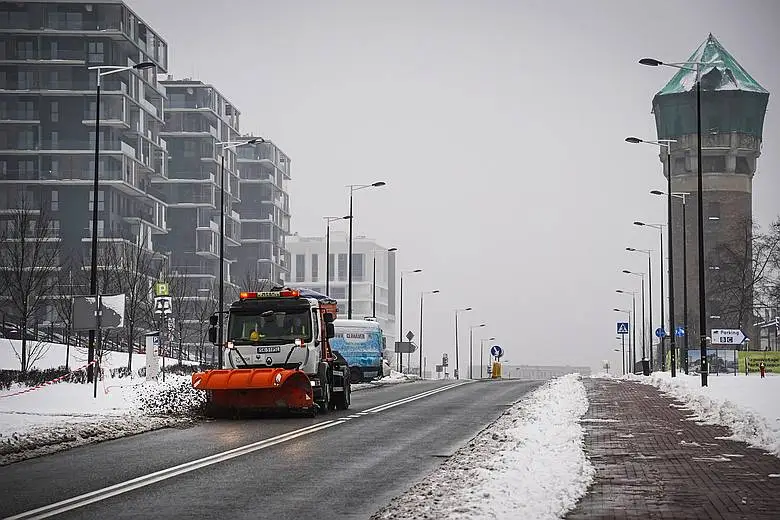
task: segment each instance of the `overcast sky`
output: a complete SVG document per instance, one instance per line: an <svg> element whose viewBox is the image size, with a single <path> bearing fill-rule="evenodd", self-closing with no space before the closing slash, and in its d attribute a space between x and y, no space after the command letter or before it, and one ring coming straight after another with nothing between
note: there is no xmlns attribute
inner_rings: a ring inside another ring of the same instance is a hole
<svg viewBox="0 0 780 520"><path fill-rule="evenodd" d="M377 238L382 245L398 247L400 268L422 268L425 272L405 279L405 322L416 332L420 290L440 289L442 294L426 298L425 343L429 367L447 350L453 360L453 308L471 306L476 310L462 315L461 366L464 371L469 323L488 323L481 337L496 336L511 364L581 364L597 367L607 358L619 370L613 307L631 305L614 292L635 283L620 270L644 268L643 256L626 253L624 247L651 248L657 244L657 234L632 225L632 221L665 222L665 202L647 192L666 185L655 148L623 143L625 136L656 137L650 100L672 75L672 69L641 67L636 60L648 56L682 62L712 33L770 94L763 149L753 187L755 217L764 226L780 213L780 113L774 109L780 81L776 52L780 47L780 2L773 0L742 2L713 0L680 2L580 1L275 1L127 0L140 16L168 41L170 70L177 78L190 77L212 83L242 111L241 129L273 139L292 159L292 230L304 234L323 234L322 216L347 213L348 184L386 180L386 188L360 192L355 200L356 232Z"/></svg>

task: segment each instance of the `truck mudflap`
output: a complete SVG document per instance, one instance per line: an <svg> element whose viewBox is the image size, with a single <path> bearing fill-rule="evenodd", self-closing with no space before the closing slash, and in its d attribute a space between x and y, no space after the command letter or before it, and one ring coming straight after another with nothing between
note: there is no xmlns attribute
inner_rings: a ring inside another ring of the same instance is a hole
<svg viewBox="0 0 780 520"><path fill-rule="evenodd" d="M208 409L213 410L291 410L312 411L315 406L311 381L303 371L279 368L257 368L253 369L222 369L196 373L192 375L193 388L209 392Z"/></svg>

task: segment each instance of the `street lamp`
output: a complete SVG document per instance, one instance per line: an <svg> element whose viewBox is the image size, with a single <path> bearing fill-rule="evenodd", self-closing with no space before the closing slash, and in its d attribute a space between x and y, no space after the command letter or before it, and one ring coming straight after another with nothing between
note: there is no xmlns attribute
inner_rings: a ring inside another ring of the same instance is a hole
<svg viewBox="0 0 780 520"><path fill-rule="evenodd" d="M669 275L669 326L668 333L670 336L671 366L671 376L676 378L676 330L674 316L674 269L673 236L672 199L673 198L672 183L671 144L677 142L677 140L669 139L645 140L634 137L629 137L625 140L630 143L644 143L658 146L666 150L667 188L667 215L668 237L668 249L669 259L668 263ZM662 340L662 369L665 368L665 356L663 353L663 338ZM663 323L663 296L661 301L662 309L662 318L661 322ZM663 275L663 255L662 253L661 267L661 271ZM685 225L685 221L683 219L683 229Z"/></svg>
<svg viewBox="0 0 780 520"><path fill-rule="evenodd" d="M648 291L649 327L649 342L648 346L649 350L649 361L650 371L652 371L653 363L653 354L652 350L653 344L653 288L652 265L652 257L653 249L647 249L647 250L628 247L627 246L626 251L646 254L648 258Z"/></svg>
<svg viewBox="0 0 780 520"><path fill-rule="evenodd" d="M383 181L378 181L371 184L359 185L360 184L347 185L350 191L349 212L349 233L348 268L348 319L352 319L352 272L353 228L353 192L361 189L384 186L387 184Z"/></svg>
<svg viewBox="0 0 780 520"><path fill-rule="evenodd" d="M455 378L459 379L460 372L459 371L459 349L458 326L458 316L460 312L472 311L472 307L468 307L461 309L456 309L455 312L455 359L456 361Z"/></svg>
<svg viewBox="0 0 780 520"><path fill-rule="evenodd" d="M470 326L470 336L469 367L469 379L473 379L472 369L473 365L472 359L473 343L473 330L476 328L486 327L486 323L482 323L482 324Z"/></svg>
<svg viewBox="0 0 780 520"><path fill-rule="evenodd" d="M483 374L482 369L484 366L483 356L484 350L484 342L487 341L493 341L497 338L493 337L489 337L491 338L484 338L480 340L480 379L484 378L482 374Z"/></svg>
<svg viewBox="0 0 780 520"><path fill-rule="evenodd" d="M699 297L699 324L701 367L701 386L708 386L708 368L706 364L707 349L706 322L706 291L705 286L704 245L703 188L701 110L701 69L703 65L723 64L719 61L712 61L708 63L700 61L691 61L672 63L666 63L653 58L644 58L639 60L640 64L648 66L667 66L683 70L694 70L696 74L695 82L696 98L697 142L697 186L698 202L697 206L698 220L698 275Z"/></svg>
<svg viewBox="0 0 780 520"><path fill-rule="evenodd" d="M622 368L624 376L626 372L626 365L625 358L626 354L625 349L625 334L621 334L620 337L622 344ZM630 322L630 311L617 308L614 308L613 311L622 313L626 313Z"/></svg>
<svg viewBox="0 0 780 520"><path fill-rule="evenodd" d="M686 217L687 197L691 194L687 192L670 192L671 197L681 200L682 212L682 240L683 252L682 256L683 272L683 348L682 352L683 356L683 361L682 365L685 374L688 374L688 332L689 328L688 319L687 260L687 221ZM673 258L671 246L671 237L672 229L670 225L670 251L669 255L670 259L670 314L669 318L670 326L670 334L676 335L676 328L672 315L674 306L673 301ZM675 355L674 346L672 346L672 363L673 377L675 369L674 357ZM656 195L665 195L667 194L659 190L653 190L649 193Z"/></svg>
<svg viewBox="0 0 780 520"><path fill-rule="evenodd" d="M372 316L376 319L376 292L377 288L376 283L376 248L373 251L373 271L372 304ZM396 247L392 247L392 248L385 249L387 253L398 251Z"/></svg>
<svg viewBox="0 0 780 520"><path fill-rule="evenodd" d="M342 217L326 216L322 218L326 221L326 283L325 294L329 296L330 272L330 223L334 221L341 220L348 220L352 218L348 215Z"/></svg>
<svg viewBox="0 0 780 520"><path fill-rule="evenodd" d="M90 294L98 298L97 265L98 211L100 140L100 111L101 77L130 70L141 70L155 67L155 63L147 61L130 66L112 66L102 65L88 67L88 70L96 70L96 100L94 170L93 191L93 208L92 219L91 252ZM95 329L91 329L89 333L88 346L88 362L87 377L88 383L93 381L93 362L95 358Z"/></svg>
<svg viewBox="0 0 780 520"><path fill-rule="evenodd" d="M400 301L399 312L399 341L403 342L403 282L404 274L409 274L418 273L422 272L422 269L415 269L413 270L401 271L400 276L400 286L399 297ZM399 352L399 371L403 374L402 365L403 360L402 353L403 352Z"/></svg>
<svg viewBox="0 0 780 520"><path fill-rule="evenodd" d="M636 311L635 299L636 293L635 291L627 291L618 289L616 292L624 295L630 295L632 298L632 319L630 320L632 327L632 336L631 347L629 350L629 364L631 373L635 372L634 371L636 360Z"/></svg>
<svg viewBox="0 0 780 520"><path fill-rule="evenodd" d="M646 376L650 374L649 362L646 357L646 331L645 308L645 302L644 281L645 273L639 272L634 272L627 270L623 270L622 273L641 277L641 289L642 311L642 360L643 374ZM649 310L652 312L652 305Z"/></svg>
<svg viewBox="0 0 780 520"><path fill-rule="evenodd" d="M222 369L223 359L224 315L223 303L224 297L224 223L225 219L224 214L225 196L224 181L225 159L225 152L231 149L235 149L242 146L265 142L264 138L255 138L245 141L225 141L217 142L215 146L221 146L220 191L220 212L219 233L220 241L219 264L218 324L218 367Z"/></svg>
<svg viewBox="0 0 780 520"><path fill-rule="evenodd" d="M419 354L420 364L419 368L421 380L423 377L423 309L424 295L429 294L437 294L441 291L437 290L432 290L430 291L424 291L420 293L420 313L419 336L419 348L420 352Z"/></svg>
<svg viewBox="0 0 780 520"><path fill-rule="evenodd" d="M663 228L666 224L650 224L639 221L635 221L633 224L641 227L650 227L659 230L660 248L659 247L660 256L660 262L659 266L660 270L660 318L661 328L664 329L664 320L665 316L664 309L664 263L663 246L664 242L663 237ZM659 338L659 342L661 345L661 358L662 356L661 367L662 371L665 371L665 358L663 342L663 338ZM651 350L650 355L651 367L653 358L652 345L652 335L651 338ZM653 306L652 297L651 295L650 305ZM654 327L651 318L651 329Z"/></svg>

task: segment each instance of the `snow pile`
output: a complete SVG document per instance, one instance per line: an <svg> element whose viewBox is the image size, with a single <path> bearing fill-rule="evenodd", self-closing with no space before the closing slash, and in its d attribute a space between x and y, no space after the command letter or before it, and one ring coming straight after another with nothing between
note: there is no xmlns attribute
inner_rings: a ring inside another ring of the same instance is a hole
<svg viewBox="0 0 780 520"><path fill-rule="evenodd" d="M390 374L379 379L375 379L369 382L361 383L353 383L351 386L352 391L356 391L379 387L383 386L417 381L421 379L419 376L412 374L405 374L392 370Z"/></svg>
<svg viewBox="0 0 780 520"><path fill-rule="evenodd" d="M584 433L579 421L588 408L586 392L578 374L571 374L548 382L515 405L429 476L375 515L375 519L416 519L439 518L458 519L491 518L496 519L543 518L559 518L574 507L579 498L583 496L594 477L594 469L583 451Z"/></svg>
<svg viewBox="0 0 780 520"><path fill-rule="evenodd" d="M0 465L81 445L120 437L191 421L202 405L203 393L194 391L187 376L166 375L166 383L127 378L106 380L98 383L97 399L93 397L93 386L63 382L19 395L7 396L24 387L15 384L8 392L0 392Z"/></svg>
<svg viewBox="0 0 780 520"><path fill-rule="evenodd" d="M662 391L682 402L695 414L696 420L711 424L718 424L728 427L732 432L732 439L745 442L752 446L766 450L775 455L780 455L780 407L777 403L777 397L780 393L780 376L769 374L763 380L757 375L732 375L708 376L708 387L702 387L700 376L680 374L672 379L669 373L654 373L647 378L631 375L625 377L656 386Z"/></svg>

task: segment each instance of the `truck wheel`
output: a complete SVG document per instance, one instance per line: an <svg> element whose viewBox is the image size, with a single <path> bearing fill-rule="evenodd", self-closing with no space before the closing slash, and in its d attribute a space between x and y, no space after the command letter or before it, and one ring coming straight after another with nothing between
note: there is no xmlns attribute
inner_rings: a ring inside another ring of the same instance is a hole
<svg viewBox="0 0 780 520"><path fill-rule="evenodd" d="M335 408L341 410L346 410L350 407L351 401L351 386L348 382L344 382L344 391L337 393L334 397L335 404Z"/></svg>
<svg viewBox="0 0 780 520"><path fill-rule="evenodd" d="M332 386L327 382L322 388L323 397L321 401L317 403L319 408L318 413L325 414L329 413L331 406L331 400L333 399L332 392Z"/></svg>
<svg viewBox="0 0 780 520"><path fill-rule="evenodd" d="M361 369L358 367L353 366L349 368L350 372L350 381L355 382L362 382L363 378L363 374Z"/></svg>

